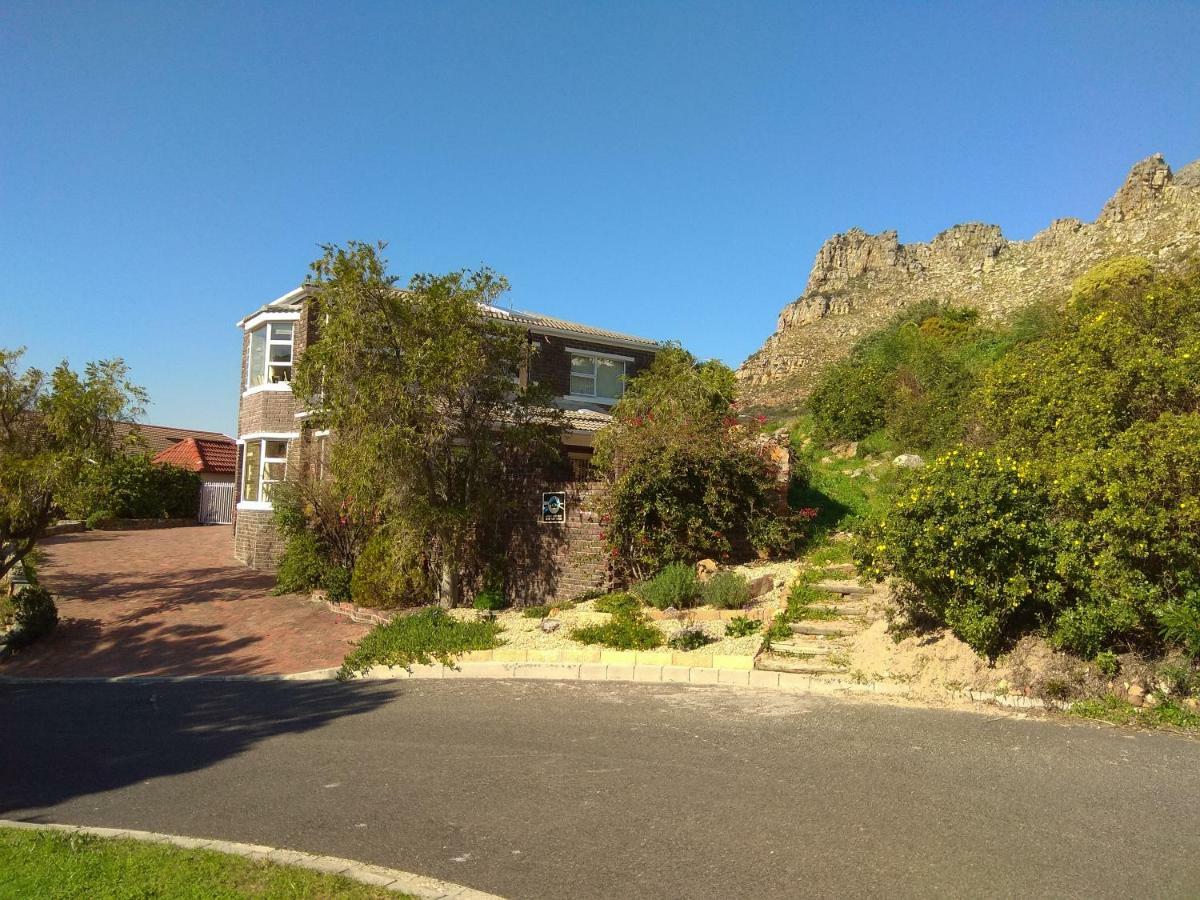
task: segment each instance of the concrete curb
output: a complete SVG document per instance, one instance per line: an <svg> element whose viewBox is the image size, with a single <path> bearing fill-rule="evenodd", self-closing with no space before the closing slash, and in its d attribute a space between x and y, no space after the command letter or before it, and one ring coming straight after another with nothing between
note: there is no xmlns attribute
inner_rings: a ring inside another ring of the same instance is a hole
<svg viewBox="0 0 1200 900"><path fill-rule="evenodd" d="M767 671L748 668L702 667L643 662L631 661L586 663L463 662L452 668L439 665L415 665L408 669L401 667L376 666L354 681L383 681L475 679L556 680L596 682L622 682L715 685L823 695L845 693L902 696L908 692L902 685ZM178 676L123 676L108 678L34 678L0 677L0 683L19 684L75 683L134 684L323 681L336 679L336 668L286 675Z"/></svg>
<svg viewBox="0 0 1200 900"><path fill-rule="evenodd" d="M0 818L0 827L28 830L51 831L81 834L110 839L122 839L165 844L187 849L202 849L285 866L291 866L344 877L365 884L400 893L407 893L426 900L504 900L498 896L430 877L341 858L257 845L189 837L128 829L34 823Z"/></svg>

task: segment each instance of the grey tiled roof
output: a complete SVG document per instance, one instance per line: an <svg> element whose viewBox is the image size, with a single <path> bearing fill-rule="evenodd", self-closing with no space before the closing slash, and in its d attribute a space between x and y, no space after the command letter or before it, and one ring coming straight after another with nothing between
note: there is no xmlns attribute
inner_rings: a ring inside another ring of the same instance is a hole
<svg viewBox="0 0 1200 900"><path fill-rule="evenodd" d="M536 329L543 328L577 333L583 336L613 340L643 345L649 350L659 349L660 342L641 337L532 312L505 309L501 307L490 306L485 308L485 313L499 319L504 319Z"/></svg>
<svg viewBox="0 0 1200 900"><path fill-rule="evenodd" d="M642 347L652 351L661 348L661 342L646 338L533 312L507 309L495 306L482 306L483 312L487 315L533 329L545 329L578 334L583 337L615 341ZM305 285L243 317L239 324L248 320L259 313L281 308L298 306L308 291Z"/></svg>

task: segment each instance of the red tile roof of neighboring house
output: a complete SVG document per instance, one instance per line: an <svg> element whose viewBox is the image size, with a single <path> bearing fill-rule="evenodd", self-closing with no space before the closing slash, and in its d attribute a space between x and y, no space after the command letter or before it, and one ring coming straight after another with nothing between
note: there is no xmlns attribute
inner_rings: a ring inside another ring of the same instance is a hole
<svg viewBox="0 0 1200 900"><path fill-rule="evenodd" d="M237 444L232 440L227 438L220 440L185 438L156 454L152 462L178 466L197 472L234 475L236 471L237 461Z"/></svg>
<svg viewBox="0 0 1200 900"><path fill-rule="evenodd" d="M119 442L125 440L130 433L136 433L142 445L134 449L141 451L147 451L153 454L157 454L183 440L190 438L233 443L230 437L221 433L191 429L145 424L114 423L114 433Z"/></svg>

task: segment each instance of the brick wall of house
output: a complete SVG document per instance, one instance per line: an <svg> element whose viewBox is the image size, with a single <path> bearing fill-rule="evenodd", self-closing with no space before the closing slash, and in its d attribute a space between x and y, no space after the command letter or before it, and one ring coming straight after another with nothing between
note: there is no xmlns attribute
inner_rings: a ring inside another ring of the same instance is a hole
<svg viewBox="0 0 1200 900"><path fill-rule="evenodd" d="M244 510L236 510L234 534L234 554L237 559L251 568L271 570L276 567L283 550L283 542L274 524L272 511Z"/></svg>
<svg viewBox="0 0 1200 900"><path fill-rule="evenodd" d="M282 434L302 431L303 420L295 417L304 407L290 390L244 393L249 359L250 333L244 332L242 338L242 352L240 384L243 391L239 406L238 437L258 433L273 433ZM241 500L243 491L243 448L239 447L239 464L235 482L234 557L249 566L260 569L274 569L284 547L274 525L272 512L268 511L236 508L236 503ZM307 342L311 319L306 310L294 324L293 341L293 367L297 364ZM288 446L288 472L298 471L304 463L302 440L291 439Z"/></svg>
<svg viewBox="0 0 1200 900"><path fill-rule="evenodd" d="M516 604L541 603L571 599L591 590L605 588L609 582L609 567L597 505L601 484L595 481L575 481L562 478L570 468L564 465L554 472L531 473L522 489L522 503L512 530L508 555L509 596ZM540 518L543 491L565 491L567 508L565 522L560 524L542 524Z"/></svg>
<svg viewBox="0 0 1200 900"><path fill-rule="evenodd" d="M653 358L654 353L568 337L540 335L534 335L534 341L540 345L532 357L530 367L530 378L540 384L549 387L557 395L564 396L570 394L570 354L566 351L569 347L629 357L635 360L626 366L626 377L631 377L649 365Z"/></svg>

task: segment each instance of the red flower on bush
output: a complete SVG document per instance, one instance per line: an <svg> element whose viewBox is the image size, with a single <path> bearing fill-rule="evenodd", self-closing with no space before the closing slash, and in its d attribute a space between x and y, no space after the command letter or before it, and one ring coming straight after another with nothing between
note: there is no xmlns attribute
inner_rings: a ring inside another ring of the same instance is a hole
<svg viewBox="0 0 1200 900"><path fill-rule="evenodd" d="M797 515L806 521L810 521L816 518L820 513L820 508L803 508L797 511Z"/></svg>

